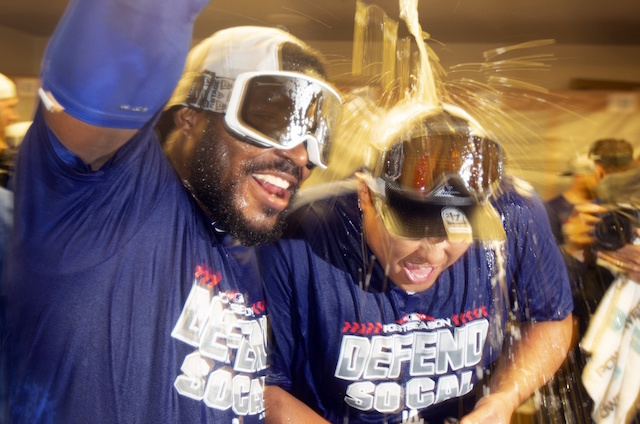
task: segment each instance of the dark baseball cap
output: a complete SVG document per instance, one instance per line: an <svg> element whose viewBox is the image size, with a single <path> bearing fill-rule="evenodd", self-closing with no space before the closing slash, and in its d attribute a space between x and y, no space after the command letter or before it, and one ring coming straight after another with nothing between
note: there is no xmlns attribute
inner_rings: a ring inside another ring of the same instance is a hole
<svg viewBox="0 0 640 424"><path fill-rule="evenodd" d="M378 149L376 160L370 168L369 185L372 189L375 206L386 228L397 235L410 238L439 237L461 240L504 240L506 236L500 217L488 200L502 178L504 154L501 146L490 138L475 120L462 110L454 106L446 105L441 109L429 110L421 117L393 136L393 140L381 144L390 147Z"/></svg>

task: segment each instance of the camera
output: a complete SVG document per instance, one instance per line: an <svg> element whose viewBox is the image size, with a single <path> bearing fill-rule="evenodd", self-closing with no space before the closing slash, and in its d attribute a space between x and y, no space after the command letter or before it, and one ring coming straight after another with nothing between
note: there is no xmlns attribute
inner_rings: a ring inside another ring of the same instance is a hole
<svg viewBox="0 0 640 424"><path fill-rule="evenodd" d="M635 230L640 220L640 214L638 210L627 205L617 205L604 214L597 223L594 230L594 236L596 248L600 250L617 250L633 240L635 235Z"/></svg>

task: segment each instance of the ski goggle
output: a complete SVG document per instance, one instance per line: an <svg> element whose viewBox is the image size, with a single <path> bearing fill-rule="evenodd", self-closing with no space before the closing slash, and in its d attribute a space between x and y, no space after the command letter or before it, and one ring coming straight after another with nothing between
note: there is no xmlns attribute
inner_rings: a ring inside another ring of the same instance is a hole
<svg viewBox="0 0 640 424"><path fill-rule="evenodd" d="M469 201L474 202L486 200L502 177L504 154L501 146L492 140L481 126L463 110L453 105L446 104L440 109L425 109L424 114L406 122L405 128L400 128L376 144L371 155L373 159L368 167L379 187L376 191L383 195L385 185L390 185L409 196L422 200L432 197L456 197L462 203Z"/></svg>
<svg viewBox="0 0 640 424"><path fill-rule="evenodd" d="M260 146L281 149L291 149L305 142L310 162L325 169L328 163L332 140L341 117L342 109L341 99L337 91L326 83L317 79L300 73L278 71L280 72L252 72L240 74L235 80L225 115L225 124L236 135Z"/></svg>
<svg viewBox="0 0 640 424"><path fill-rule="evenodd" d="M382 166L382 175L370 178L368 184L373 191L376 208L387 229L393 233L405 237L419 238L424 237L446 237L451 240L459 239L504 240L505 236L501 221L487 199L501 179L503 154L502 148L492 140L468 134L452 135L432 135L426 136L415 136L401 141L386 152Z"/></svg>
<svg viewBox="0 0 640 424"><path fill-rule="evenodd" d="M395 183L405 191L413 192L421 197L439 196L444 197L465 197L480 201L485 200L491 193L496 183L500 180L502 175L503 155L502 148L492 140L468 134L454 135L435 135L417 136L397 144L385 155L383 179L390 183Z"/></svg>

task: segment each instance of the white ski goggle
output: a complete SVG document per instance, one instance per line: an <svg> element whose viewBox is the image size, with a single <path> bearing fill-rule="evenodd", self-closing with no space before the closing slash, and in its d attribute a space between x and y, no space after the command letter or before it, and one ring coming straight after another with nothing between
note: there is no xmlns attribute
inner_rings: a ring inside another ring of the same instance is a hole
<svg viewBox="0 0 640 424"><path fill-rule="evenodd" d="M209 75L209 80L191 93L186 105L225 114L225 123L230 131L239 137L259 146L281 149L291 149L305 142L310 162L325 169L328 163L332 139L341 118L342 104L340 96L336 90L327 83L301 73L280 71L240 73L235 80Z"/></svg>

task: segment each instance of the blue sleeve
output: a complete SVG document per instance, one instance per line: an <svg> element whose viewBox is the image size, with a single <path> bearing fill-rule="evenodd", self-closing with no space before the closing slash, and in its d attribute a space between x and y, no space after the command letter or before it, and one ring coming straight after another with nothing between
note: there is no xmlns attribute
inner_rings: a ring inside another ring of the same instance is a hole
<svg viewBox="0 0 640 424"><path fill-rule="evenodd" d="M560 250L552 233L545 207L541 199L532 191L527 195L514 195L504 213L509 240L509 258L516 258L509 264L511 284L515 285L517 304L516 310L521 321L538 321L561 320L567 317L573 310L573 302L567 269Z"/></svg>
<svg viewBox="0 0 640 424"><path fill-rule="evenodd" d="M42 64L41 75L43 90L49 93L71 116L93 125L115 128L139 129L161 109L170 96L182 72L191 41L194 19L209 0L71 0L49 43Z"/></svg>

